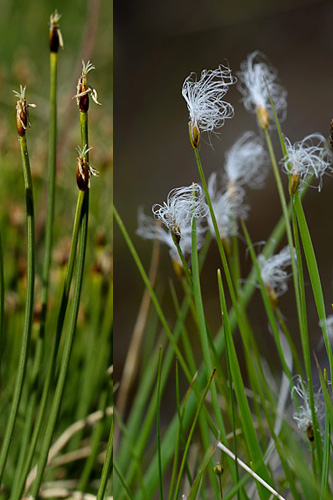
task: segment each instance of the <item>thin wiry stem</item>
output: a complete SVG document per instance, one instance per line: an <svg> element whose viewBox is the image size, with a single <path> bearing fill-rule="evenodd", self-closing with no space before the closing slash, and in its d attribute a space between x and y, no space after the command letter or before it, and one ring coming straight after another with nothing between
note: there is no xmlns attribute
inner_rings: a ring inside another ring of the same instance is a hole
<svg viewBox="0 0 333 500"><path fill-rule="evenodd" d="M20 358L19 361L16 381L11 408L1 449L0 458L0 483L2 479L15 424L22 393L26 370L27 362L31 333L33 315L34 295L35 269L34 205L33 198L33 190L26 136L19 136L19 141L22 160L25 190L26 211L27 221L27 283L26 294L25 317Z"/></svg>

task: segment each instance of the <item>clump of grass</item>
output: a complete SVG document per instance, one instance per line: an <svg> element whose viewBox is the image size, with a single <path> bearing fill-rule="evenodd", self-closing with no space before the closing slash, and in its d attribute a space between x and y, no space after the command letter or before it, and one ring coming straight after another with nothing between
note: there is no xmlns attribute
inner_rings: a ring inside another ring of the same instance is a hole
<svg viewBox="0 0 333 500"><path fill-rule="evenodd" d="M175 262L176 278L182 282L183 296L180 302L172 285L170 289L175 309L175 324L163 312L158 286L153 287L118 210L114 209L115 219L139 271L151 300L153 321L148 320L148 308L140 310L140 324L145 325L148 350L144 355L149 361L138 376L135 395L128 404L128 413L124 421L124 398L122 383L130 391L125 369L120 383L121 413L115 411L117 447L114 463L114 494L116 498L153 499L158 491L161 498L269 499L332 499L332 404L330 386L332 367L332 351L329 338L330 322L326 315L329 305L324 298L314 249L302 202L314 179L319 190L324 186L324 175L332 165L332 154L324 137L317 132L294 144L282 134L281 121L286 118L287 94L266 57L258 52L250 54L238 73L238 85L246 109L254 114L263 139L256 138L254 134L245 132L226 155L225 173L215 173L207 180L200 154L202 134L227 125L224 119L233 117L233 106L224 100L230 86L237 81L229 68L221 66L215 70L203 70L199 79L193 73L184 81L183 94L189 110L189 140L194 152L201 184L172 190L164 203L152 206L155 221L140 211L137 235L169 245L171 259ZM247 187L263 187L271 163L281 204L281 218L270 235L262 234L265 245L259 253L244 222L251 208L245 203ZM211 263L206 260L208 246L216 244L220 258L216 286L221 312L221 325L216 333L210 329L211 320L205 309L205 295L201 275ZM279 362L278 372L273 375L268 369L271 353L264 360L257 333L250 322L251 298L258 287L269 329L272 333ZM321 388L314 387L314 357L309 347L308 310L312 300L316 305L329 371L317 362ZM162 426L163 397L174 365L176 372L176 402L173 418ZM279 299L285 293L294 294L299 331L291 331ZM248 277L242 276L240 261L240 230L254 265ZM193 354L192 339L195 334L200 340L200 356ZM182 398L179 369L183 372L188 388ZM278 134L280 151L273 150L272 134ZM235 342L236 330L241 335L242 351ZM286 191L282 180L286 172L290 188ZM305 273L309 276L311 287L305 287ZM297 351L298 335L301 341L301 352ZM136 339L137 353L142 348ZM163 327L160 335L158 319ZM131 381L136 377L131 369ZM282 245L286 236L287 246Z"/></svg>
<svg viewBox="0 0 333 500"><path fill-rule="evenodd" d="M54 257L54 250L59 244L57 237L69 236L65 226L59 231L56 208L62 193L57 187L57 159L58 105L57 101L59 49L64 47L60 24L60 14L56 11L50 15L49 48L50 52L49 137L48 170L45 174L46 206L45 224L37 239L35 229L34 180L31 174L27 141L35 132L28 111L43 104L29 104L26 97L29 92L23 84L16 95L16 123L22 162L24 183L20 188L25 199L26 235L26 261L13 262L10 276L6 275L7 248L1 249L0 297L1 365L1 416L0 429L2 444L0 454L1 498L16 500L28 495L34 498L57 495L60 487L67 497L76 494L92 494L101 499L110 495L111 482L110 477L112 449L112 398L111 372L112 290L105 238L96 239L89 231L89 191L94 188L89 179L99 173L89 164L88 118L89 96L99 105L96 91L87 85L87 73L94 68L90 62L84 65L79 79L80 89L75 94L79 108L76 130L80 138L79 157L72 159L72 177L66 180L77 188L77 203L69 253L64 258L60 280ZM8 301L13 289L24 298L25 307L8 307ZM87 252L96 254L93 267L89 257L89 269L85 264ZM1 233L8 235L7 218L2 221ZM67 202L67 219L73 210ZM20 276L20 282L13 282L12 276ZM24 236L17 233L18 242ZM38 195L41 188L37 185Z"/></svg>

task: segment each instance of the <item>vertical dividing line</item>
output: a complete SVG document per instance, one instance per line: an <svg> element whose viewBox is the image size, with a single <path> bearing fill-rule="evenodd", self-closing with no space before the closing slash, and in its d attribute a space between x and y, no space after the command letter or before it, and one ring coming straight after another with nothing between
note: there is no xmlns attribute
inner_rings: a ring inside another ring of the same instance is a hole
<svg viewBox="0 0 333 500"><path fill-rule="evenodd" d="M26 294L25 317L23 331L22 343L17 375L11 408L2 444L0 455L0 483L2 479L15 424L22 393L26 370L33 316L34 298L35 266L35 243L33 190L27 144L25 135L19 137L19 141L21 153L23 169L25 191L27 226L27 283Z"/></svg>

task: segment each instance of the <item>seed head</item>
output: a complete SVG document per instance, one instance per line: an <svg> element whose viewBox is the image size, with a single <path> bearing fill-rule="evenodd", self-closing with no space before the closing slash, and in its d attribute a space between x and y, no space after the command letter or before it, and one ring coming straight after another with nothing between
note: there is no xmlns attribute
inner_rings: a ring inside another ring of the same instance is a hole
<svg viewBox="0 0 333 500"><path fill-rule="evenodd" d="M64 47L62 34L60 30L59 22L61 17L61 15L55 9L55 12L50 15L50 28L49 37L50 47L50 51L53 52L57 53L59 48L59 46L63 49Z"/></svg>
<svg viewBox="0 0 333 500"><path fill-rule="evenodd" d="M191 143L194 148L198 147L201 132L212 131L223 126L225 119L234 117L234 110L232 105L223 100L225 95L229 89L230 85L236 83L236 78L232 76L230 68L220 65L216 70L203 70L199 81L196 74L192 73L185 79L182 89L182 94L187 104L190 116L189 126Z"/></svg>
<svg viewBox="0 0 333 500"><path fill-rule="evenodd" d="M313 424L312 415L310 405L310 401L309 390L307 385L300 375L295 376L295 384L291 390L291 395L293 399L295 394L301 404L298 406L295 405L295 411L293 417L297 424L300 430L305 431L310 442L314 440ZM321 408L322 410L321 390L314 394L314 403L316 413L320 418Z"/></svg>
<svg viewBox="0 0 333 500"><path fill-rule="evenodd" d="M291 144L290 140L286 137L284 137L287 154L281 161L282 168L287 174L291 174L289 188L291 194L295 193L297 189L302 189L306 183L307 179L310 175L314 175L318 181L318 189L320 192L322 185L322 177L329 166L331 162L329 151L324 148L326 141L325 137L320 134L316 133L307 136L301 141Z"/></svg>
<svg viewBox="0 0 333 500"><path fill-rule="evenodd" d="M93 100L96 104L100 105L102 104L98 101L97 90L88 85L87 80L87 74L91 71L95 69L95 68L89 60L86 64L82 59L82 72L77 85L77 94L72 98L76 98L77 104L80 111L86 113L89 108L89 94Z"/></svg>
<svg viewBox="0 0 333 500"><path fill-rule="evenodd" d="M87 160L87 155L92 148L90 148L86 145L81 149L78 145L77 150L79 155L77 159L76 177L78 186L80 190L84 191L86 188L90 189L90 176L98 176L99 172L90 165Z"/></svg>
<svg viewBox="0 0 333 500"><path fill-rule="evenodd" d="M169 247L169 251L176 274L181 277L184 275L184 270L177 250L175 246L175 240L171 230L162 225L160 221L146 215L140 206L138 213L138 227L136 234L145 239L152 240L157 240ZM178 227L182 237L179 236L179 245L185 258L187 258L191 255L192 241L192 228L189 220L182 220ZM197 248L200 249L203 243L204 238L204 234L206 230L202 223L202 219L198 219L197 224Z"/></svg>
<svg viewBox="0 0 333 500"><path fill-rule="evenodd" d="M154 204L152 209L154 216L170 229L171 233L176 237L182 238L181 228L185 226L191 227L192 221L194 217L201 219L206 216L208 212L208 207L205 202L204 194L200 185L195 183L187 187L182 187L174 189L168 194L167 201L162 204L164 205Z"/></svg>
<svg viewBox="0 0 333 500"><path fill-rule="evenodd" d="M26 100L26 87L20 86L20 92L13 90L14 94L18 99L16 106L16 121L17 131L20 137L24 136L27 128L31 126L29 118L28 108L30 107L34 108L37 106L34 104L28 104Z"/></svg>
<svg viewBox="0 0 333 500"><path fill-rule="evenodd" d="M258 262L261 272L261 276L273 306L277 307L277 298L285 293L288 288L287 281L290 275L287 272L285 268L291 265L291 257L289 247L286 246L277 254L266 259L263 255L259 255Z"/></svg>
<svg viewBox="0 0 333 500"><path fill-rule="evenodd" d="M228 186L238 186L247 185L256 189L262 188L268 173L267 164L268 166L268 155L263 146L261 139L252 132L245 132L226 153L225 158L225 168Z"/></svg>
<svg viewBox="0 0 333 500"><path fill-rule="evenodd" d="M286 115L287 102L286 101L287 92L281 85L277 83L277 71L270 66L265 56L258 51L256 51L248 55L247 59L241 63L241 71L236 74L239 77L238 88L243 96L243 102L245 107L248 111L256 113L261 127L265 129L269 126L271 109L269 99L269 91L273 100L276 111L280 121L284 119Z"/></svg>

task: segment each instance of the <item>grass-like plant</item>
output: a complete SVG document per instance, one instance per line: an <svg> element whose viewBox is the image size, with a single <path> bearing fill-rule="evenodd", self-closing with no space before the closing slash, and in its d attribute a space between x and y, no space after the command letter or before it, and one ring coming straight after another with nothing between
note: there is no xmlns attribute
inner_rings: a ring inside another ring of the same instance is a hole
<svg viewBox="0 0 333 500"><path fill-rule="evenodd" d="M29 108L37 108L41 105L28 103L29 88L21 84L19 91L14 91L16 99L16 125L20 152L16 152L18 164L20 156L23 169L22 185L16 180L22 195L22 207L25 213L26 231L19 233L20 224L12 228L9 221L10 212L1 219L1 234L5 235L0 253L0 279L1 403L0 498L18 500L26 496L37 498L80 495L91 495L103 499L111 496L112 444L112 389L111 376L112 292L109 244L111 235L100 234L98 240L89 229L89 191L94 187L90 176L98 176L98 171L89 164L89 152L93 149L88 140L88 113L90 97L98 104L97 92L88 83L87 73L96 68L89 62L82 62L82 72L78 76L77 89L73 88L71 104L77 117L75 134L79 141L78 154L73 153L71 175L67 180L77 192L76 210L69 197L65 200L57 182L58 110L58 56L64 47L60 24L60 14L56 11L50 15L49 41L50 59L49 77L48 166L43 173L43 183L35 183L31 152L36 144ZM56 263L56 252L62 238L70 237L71 225L72 232L69 249L62 248L62 263ZM57 205L63 206L65 202L68 225L58 221ZM43 218L36 208L36 190L39 206L41 198L45 202ZM10 255L11 236L17 241L17 256ZM10 305L10 299L15 296L14 305ZM89 268L86 264L87 254L89 258ZM72 221L70 214L76 211Z"/></svg>
<svg viewBox="0 0 333 500"><path fill-rule="evenodd" d="M294 144L283 135L281 124L286 117L287 93L278 80L276 71L262 54L254 52L243 62L236 78L228 67L220 66L215 70L203 70L200 77L193 74L186 78L182 90L189 112L189 142L192 147L201 183L175 189L168 194L167 201L152 207L153 218L139 212L137 235L168 245L177 280L182 282L183 298L177 297L174 286L170 286L176 320L171 325L170 314L163 311L160 290L155 281L157 263L154 250L151 271L147 273L136 250L133 237L128 232L116 208L114 212L116 222L145 285L145 307L141 306L139 319L142 334L132 333L137 355L130 350L119 386L119 411L115 408L114 498L144 500L156 498L181 499L328 499L332 499L332 402L330 384L332 374L331 323L325 312L330 310L330 301L324 297L314 249L302 202L309 186L322 187L325 182L323 176L332 168L332 153L327 140L320 134L313 134ZM256 116L260 135L245 131L227 153L224 174L213 174L207 181L200 155L202 133L211 134L233 116L233 106L224 99L230 87L237 82L245 107ZM273 170L281 205L281 218L271 234L261 234L266 243L260 251L253 241L246 224L249 208L245 203L246 189L263 187L269 165ZM206 258L209 246L216 244L221 264L216 270L216 293L220 301L221 326L215 333L211 329L211 320L205 309L205 295L201 275L211 263ZM261 294L263 310L275 345L279 368L273 374L269 369L270 352L265 360L259 338L251 321L251 297L258 288ZM327 362L319 364L317 353L310 352L308 310L312 300L315 304L324 340L317 349L324 349ZM293 288L298 331L291 331L279 299L288 289L291 296ZM176 401L172 419L163 421L163 397L167 388L174 391ZM248 277L242 275L240 234L253 264ZM199 356L193 349L193 336L200 340ZM272 139L274 133L279 138L280 151L274 149ZM177 378L174 390L170 385L172 370ZM289 185L287 193L282 180L286 173ZM141 373L137 368L140 364L140 352L144 352ZM321 387L315 387L314 378L320 378ZM240 334L242 349L234 340ZM308 275L311 286L304 285ZM298 336L302 350L297 350Z"/></svg>

